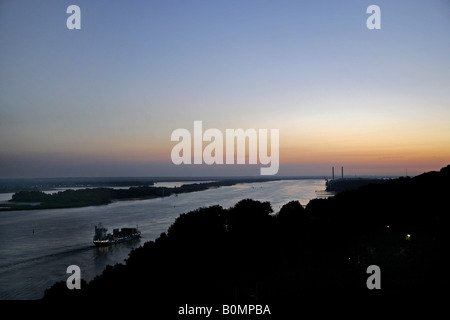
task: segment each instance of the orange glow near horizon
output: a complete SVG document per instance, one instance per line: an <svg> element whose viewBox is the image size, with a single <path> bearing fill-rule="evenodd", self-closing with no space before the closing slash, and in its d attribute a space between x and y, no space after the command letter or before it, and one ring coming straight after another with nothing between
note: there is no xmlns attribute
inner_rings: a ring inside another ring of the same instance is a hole
<svg viewBox="0 0 450 320"><path fill-rule="evenodd" d="M428 171L438 170L450 163L450 130L446 119L439 119L425 126L419 122L397 123L392 119L371 122L346 121L337 122L332 119L319 117L301 118L296 119L293 117L259 122L261 128L278 128L280 133L279 158L281 176L285 172L289 175L318 175L329 174L331 166L338 168L344 165L346 174L380 174L403 175L407 168L409 174L413 175ZM158 133L143 130L137 134L117 134L112 136L102 135L93 136L88 139L74 139L72 144L66 144L56 136L49 144L39 144L39 150L34 151L30 148L25 150L17 149L15 155L32 154L37 157L53 157L62 161L67 160L85 162L91 161L126 164L132 166L136 164L161 164L171 168L172 164L170 154L177 142L170 141L170 132ZM192 122L184 127L191 132L193 140ZM233 128L250 129L250 126L241 125ZM202 132L210 127L206 121ZM217 128L225 133L225 127ZM202 142L204 147L211 142ZM287 171L282 168L296 168ZM224 139L224 158L226 144ZM230 166L230 175L234 174ZM282 126L273 125L282 123Z"/></svg>
<svg viewBox="0 0 450 320"><path fill-rule="evenodd" d="M309 128L307 132L288 128L280 128L280 170L284 165L301 167L305 164L314 164L328 169L331 165L365 168L359 172L363 174L401 174L408 168L413 172L437 170L448 164L450 157L450 139L445 136L443 130L435 130L431 132L410 130L406 131L402 128L387 128L383 131L379 132L373 129L360 130L353 128L336 128L333 135L319 127L315 132ZM118 144L100 148L94 148L90 151L98 157L107 156L119 161L132 162L166 163L171 164L170 154L172 149L177 143L170 141L170 136L165 139L159 137L149 141L142 139L129 143L125 141L115 142ZM204 147L210 142L204 142Z"/></svg>
<svg viewBox="0 0 450 320"><path fill-rule="evenodd" d="M411 116L405 119L401 117L385 117L373 114L369 116L361 113L356 117L340 118L336 120L329 116L321 115L295 119L291 118L284 130L280 129L280 164L299 165L303 163L331 165L336 164L366 168L371 173L378 173L382 174L390 172L402 173L408 167L420 171L438 170L450 162L450 119L446 117L433 117L433 115Z"/></svg>

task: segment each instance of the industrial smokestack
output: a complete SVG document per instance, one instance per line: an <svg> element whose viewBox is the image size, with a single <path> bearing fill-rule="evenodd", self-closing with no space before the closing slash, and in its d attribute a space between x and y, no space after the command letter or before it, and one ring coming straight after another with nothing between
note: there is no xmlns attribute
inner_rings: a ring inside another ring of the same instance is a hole
<svg viewBox="0 0 450 320"><path fill-rule="evenodd" d="M344 178L344 174L343 167L341 167L341 178L343 179Z"/></svg>
<svg viewBox="0 0 450 320"><path fill-rule="evenodd" d="M334 180L334 167L332 167L332 180Z"/></svg>

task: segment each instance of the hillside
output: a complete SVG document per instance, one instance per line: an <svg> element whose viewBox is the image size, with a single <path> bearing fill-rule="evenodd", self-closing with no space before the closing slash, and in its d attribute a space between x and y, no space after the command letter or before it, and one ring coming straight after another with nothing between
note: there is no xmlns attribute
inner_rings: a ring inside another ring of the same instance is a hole
<svg viewBox="0 0 450 320"><path fill-rule="evenodd" d="M285 313L296 307L299 301L306 305L310 302L328 303L346 301L362 303L399 303L432 297L438 304L441 290L449 285L445 263L448 250L448 238L450 206L446 196L449 192L450 165L437 172L429 172L413 178L398 178L383 184L367 185L356 190L343 192L332 198L312 200L304 209L297 201L288 202L275 216L269 203L246 199L227 209L217 206L202 208L180 215L167 231L155 240L147 242L141 247L132 251L125 263L107 267L102 274L89 283L84 282L81 290L68 290L64 282L57 283L45 292L45 301L72 299L83 301L96 301L102 297L113 300L144 301L149 313L164 310L168 317L175 314L177 307L189 303L220 305L227 303L254 303L270 305L274 314ZM378 265L381 271L381 290L368 290L366 283L369 276L366 269L371 265ZM135 295L123 296L122 292L139 292Z"/></svg>

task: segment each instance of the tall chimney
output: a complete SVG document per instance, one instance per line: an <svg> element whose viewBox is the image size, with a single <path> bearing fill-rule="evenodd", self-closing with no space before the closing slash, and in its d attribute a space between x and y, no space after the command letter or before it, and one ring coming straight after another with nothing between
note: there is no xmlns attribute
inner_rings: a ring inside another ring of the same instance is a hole
<svg viewBox="0 0 450 320"><path fill-rule="evenodd" d="M343 179L344 178L344 174L343 167L341 167L341 178Z"/></svg>
<svg viewBox="0 0 450 320"><path fill-rule="evenodd" d="M332 167L332 180L334 180L334 167Z"/></svg>

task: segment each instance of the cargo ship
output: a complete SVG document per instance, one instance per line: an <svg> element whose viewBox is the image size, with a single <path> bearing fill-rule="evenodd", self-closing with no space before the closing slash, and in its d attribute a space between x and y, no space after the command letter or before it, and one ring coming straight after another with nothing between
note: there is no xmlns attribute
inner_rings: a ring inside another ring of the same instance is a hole
<svg viewBox="0 0 450 320"><path fill-rule="evenodd" d="M99 223L95 228L95 233L93 239L93 243L97 246L107 246L132 240L141 238L141 233L136 226L136 228L129 228L113 229L113 233L107 233L108 229L104 227Z"/></svg>

